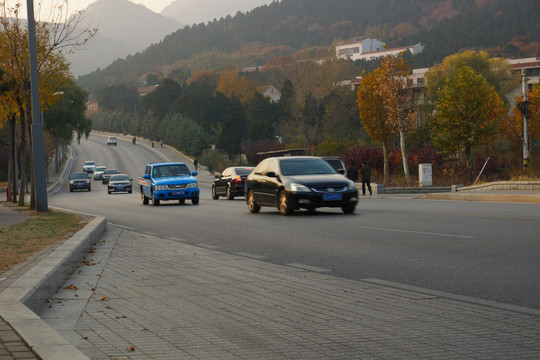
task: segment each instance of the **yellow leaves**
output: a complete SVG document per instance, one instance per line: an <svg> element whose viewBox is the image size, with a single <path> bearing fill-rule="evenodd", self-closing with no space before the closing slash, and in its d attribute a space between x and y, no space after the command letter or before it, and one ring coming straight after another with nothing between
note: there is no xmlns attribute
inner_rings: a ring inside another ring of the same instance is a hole
<svg viewBox="0 0 540 360"><path fill-rule="evenodd" d="M109 301L110 299L110 298L106 296L102 296L100 299L100 301Z"/></svg>
<svg viewBox="0 0 540 360"><path fill-rule="evenodd" d="M65 287L64 288L64 289L68 289L76 291L77 289L78 291L78 287L72 284L69 285Z"/></svg>

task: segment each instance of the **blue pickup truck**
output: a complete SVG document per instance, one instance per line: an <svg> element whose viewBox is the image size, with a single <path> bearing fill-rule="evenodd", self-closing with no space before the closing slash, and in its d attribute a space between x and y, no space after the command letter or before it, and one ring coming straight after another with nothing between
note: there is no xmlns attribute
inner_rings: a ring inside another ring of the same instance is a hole
<svg viewBox="0 0 540 360"><path fill-rule="evenodd" d="M146 206L151 199L154 206L158 206L161 201L174 200L178 200L180 204L184 203L186 199L190 199L193 205L198 205L200 192L197 181L194 177L198 173L195 171L191 172L186 164L181 162L170 162L168 163L152 163L146 165L144 175L138 178L137 187L141 195L142 203Z"/></svg>

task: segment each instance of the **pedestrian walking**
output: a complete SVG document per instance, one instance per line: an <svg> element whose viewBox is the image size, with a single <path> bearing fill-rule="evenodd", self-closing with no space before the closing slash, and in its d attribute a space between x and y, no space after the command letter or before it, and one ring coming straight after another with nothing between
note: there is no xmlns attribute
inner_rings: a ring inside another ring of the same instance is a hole
<svg viewBox="0 0 540 360"><path fill-rule="evenodd" d="M355 161L351 161L351 164L347 172L347 178L354 182L357 182L358 178L358 169L355 167L354 162Z"/></svg>
<svg viewBox="0 0 540 360"><path fill-rule="evenodd" d="M164 141L160 140L160 147L163 148L163 142Z"/></svg>
<svg viewBox="0 0 540 360"><path fill-rule="evenodd" d="M198 160L196 157L193 162L195 169L196 171L198 167Z"/></svg>
<svg viewBox="0 0 540 360"><path fill-rule="evenodd" d="M360 171L362 183L362 192L364 196L366 193L366 185L367 187L370 195L372 195L372 191L370 183L371 181L371 168L364 162L362 162Z"/></svg>

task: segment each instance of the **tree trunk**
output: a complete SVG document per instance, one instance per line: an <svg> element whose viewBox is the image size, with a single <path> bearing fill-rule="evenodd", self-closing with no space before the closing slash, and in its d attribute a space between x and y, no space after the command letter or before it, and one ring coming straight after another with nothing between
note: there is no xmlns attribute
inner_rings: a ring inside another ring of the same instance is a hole
<svg viewBox="0 0 540 360"><path fill-rule="evenodd" d="M405 136L405 131L402 129L400 129L400 143L404 173L407 184L406 183L407 187L410 184L408 184L410 180L410 175L407 157L406 143Z"/></svg>
<svg viewBox="0 0 540 360"><path fill-rule="evenodd" d="M10 191L10 199L7 199L7 202L11 200L14 204L17 203L17 183L18 179L17 174L17 156L16 145L17 147L16 138L16 119L15 114L10 114L9 118L10 134L11 141L10 152L9 167L8 174L8 187Z"/></svg>
<svg viewBox="0 0 540 360"><path fill-rule="evenodd" d="M24 115L22 115L20 120L21 126L21 139L19 152L20 162L20 177L19 200L19 206L24 206L25 204L26 177L27 157L27 151L26 126L25 122ZM23 114L23 112L20 113Z"/></svg>
<svg viewBox="0 0 540 360"><path fill-rule="evenodd" d="M389 162L389 152L387 144L383 143L382 145L383 155L383 183L385 186L389 184L390 179Z"/></svg>

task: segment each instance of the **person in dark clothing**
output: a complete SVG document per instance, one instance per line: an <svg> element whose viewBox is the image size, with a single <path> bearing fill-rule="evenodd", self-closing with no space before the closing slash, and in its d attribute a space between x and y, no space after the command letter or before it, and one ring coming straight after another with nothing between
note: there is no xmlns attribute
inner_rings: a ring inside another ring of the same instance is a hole
<svg viewBox="0 0 540 360"><path fill-rule="evenodd" d="M370 195L372 195L372 191L370 183L371 179L371 168L364 162L362 162L362 166L360 170L361 177L362 181L362 191L364 196L366 192L366 184L369 191Z"/></svg>
<svg viewBox="0 0 540 360"><path fill-rule="evenodd" d="M356 182L358 179L358 169L355 167L354 162L353 160L347 172L347 178L354 182Z"/></svg>
<svg viewBox="0 0 540 360"><path fill-rule="evenodd" d="M197 170L198 166L198 159L194 159L193 163L194 163L195 170Z"/></svg>

